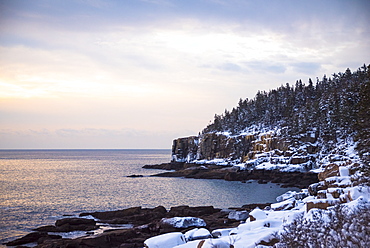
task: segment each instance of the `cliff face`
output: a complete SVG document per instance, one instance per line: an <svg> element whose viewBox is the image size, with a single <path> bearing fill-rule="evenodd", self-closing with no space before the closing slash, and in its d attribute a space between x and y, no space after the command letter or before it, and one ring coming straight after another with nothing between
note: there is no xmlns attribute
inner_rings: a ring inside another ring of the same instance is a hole
<svg viewBox="0 0 370 248"><path fill-rule="evenodd" d="M308 170L316 167L316 154L318 151L317 137L315 132L308 132L304 135L288 140L281 133L280 129L266 131L259 131L251 133L231 136L226 133L208 133L197 136L193 136L174 140L172 148L172 161L176 162L199 163L210 163L226 165L242 165L242 169L255 167L259 165L268 163L270 167L273 165L279 166L284 165L301 165L297 170Z"/></svg>
<svg viewBox="0 0 370 248"><path fill-rule="evenodd" d="M205 164L210 163L235 166L245 169L255 168L260 169L309 170L319 168L328 162L343 161L356 157L366 163L363 169L366 174L370 175L369 157L370 129L368 118L369 112L370 66L365 65L352 73L348 68L344 73L334 74L332 79L325 76L314 85L311 79L306 86L300 79L292 88L289 84L267 92L258 92L254 99L240 99L237 107L220 115L215 115L214 121L203 130L201 135L178 139L174 140L172 152L173 157L172 161Z"/></svg>

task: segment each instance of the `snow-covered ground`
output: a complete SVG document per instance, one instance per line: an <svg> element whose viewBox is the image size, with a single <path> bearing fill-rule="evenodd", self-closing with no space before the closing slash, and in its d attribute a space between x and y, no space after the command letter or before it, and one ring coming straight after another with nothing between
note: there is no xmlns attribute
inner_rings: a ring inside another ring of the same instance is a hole
<svg viewBox="0 0 370 248"><path fill-rule="evenodd" d="M315 170L320 173L321 181L308 189L304 189L300 192L288 192L281 196L277 197L277 202L266 209L256 209L249 213L249 217L237 227L232 229L225 229L211 230L213 238L206 238L194 235L199 231L195 229L185 234L180 234L182 242L175 246L168 242L168 246L164 245L158 246L152 243L146 243L148 248L160 247L165 248L200 248L233 247L237 248L270 247L274 245L278 247L370 247L370 187L361 184L358 180L362 176L358 169L359 162L351 142L343 142L343 146L338 148L340 152L320 157L320 167ZM272 165L268 162L258 164L256 168L271 169ZM217 160L212 162L219 164L226 162ZM208 231L203 228L201 234L205 235ZM157 240L162 241L161 236L156 236ZM173 236L179 241L179 236ZM163 235L163 239L169 237ZM273 164L274 168L279 165ZM238 165L242 168L244 164Z"/></svg>
<svg viewBox="0 0 370 248"><path fill-rule="evenodd" d="M218 238L200 239L197 240L197 236L203 236L209 234L203 227L201 232L196 228L184 234L176 233L172 234L174 241L168 241L169 235L157 236L156 238L157 244L153 243L153 238L146 243L149 248L159 247L164 248L196 248L200 247L204 248L229 247L232 245L236 248L269 247L267 244L274 245L274 239L279 240L282 233L284 233L284 227L288 226L295 220L300 217L302 221L311 222L321 221L325 225L329 225L333 219L329 217L334 215L336 210L335 206L330 207L326 210L315 208L307 210L307 202L311 202L317 198L310 196L300 200L295 199L296 194L289 192L284 196L279 198L285 200L274 204L269 209L256 209L249 213L249 218L237 227L232 229L219 229L212 232ZM352 201L341 204L347 211L355 211L362 206L370 206L370 188L362 186L346 187L346 192L351 192ZM369 227L365 227L364 233L358 233L359 236L364 235L363 245L368 245L363 247L370 247ZM345 232L336 233L337 230L332 230L332 236L347 240ZM293 203L294 207L288 210L284 210L284 207L289 209L292 205L286 203ZM181 242L179 245L173 246L174 242ZM348 229L355 229L359 227L352 226ZM200 242L204 242L202 246L198 246ZM305 232L310 232L309 227ZM272 210L282 208L282 210ZM283 247L283 244L277 244ZM354 235L349 233L347 235Z"/></svg>

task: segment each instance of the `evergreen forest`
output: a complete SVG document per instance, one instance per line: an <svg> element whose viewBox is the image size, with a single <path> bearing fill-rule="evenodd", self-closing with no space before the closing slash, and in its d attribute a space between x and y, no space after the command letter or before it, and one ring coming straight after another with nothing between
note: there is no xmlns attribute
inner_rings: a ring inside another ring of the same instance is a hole
<svg viewBox="0 0 370 248"><path fill-rule="evenodd" d="M326 144L328 150L335 147L337 140L351 138L358 143L356 148L362 160L369 168L370 156L369 148L370 142L370 66L364 65L357 70L353 72L348 68L345 72L335 73L328 77L324 75L322 79L317 78L315 84L310 78L306 84L299 80L293 85L287 84L269 91L259 91L253 99L240 99L238 105L230 111L226 109L223 114L214 116L214 120L202 132L203 134L214 132L227 132L233 135L238 135L252 126L267 128L280 127L283 131L283 135L291 139L309 131L315 131L321 144Z"/></svg>

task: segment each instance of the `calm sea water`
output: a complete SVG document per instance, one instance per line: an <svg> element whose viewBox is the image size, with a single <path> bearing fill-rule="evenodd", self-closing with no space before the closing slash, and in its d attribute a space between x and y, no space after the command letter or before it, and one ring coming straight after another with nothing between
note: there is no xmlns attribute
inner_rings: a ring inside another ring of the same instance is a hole
<svg viewBox="0 0 370 248"><path fill-rule="evenodd" d="M195 206L212 205L219 208L238 207L250 203L257 203L274 202L276 197L290 189L284 189L272 184L229 182L222 180L210 180L150 177L148 176L161 171L141 169L143 165L170 162L170 150L0 150L0 244L24 235L30 232L32 228L54 224L56 219L61 218L65 215L77 215L82 212L114 210L135 206L150 207L162 205L168 208L172 206L185 205ZM128 178L127 176L134 174L147 175L140 178Z"/></svg>

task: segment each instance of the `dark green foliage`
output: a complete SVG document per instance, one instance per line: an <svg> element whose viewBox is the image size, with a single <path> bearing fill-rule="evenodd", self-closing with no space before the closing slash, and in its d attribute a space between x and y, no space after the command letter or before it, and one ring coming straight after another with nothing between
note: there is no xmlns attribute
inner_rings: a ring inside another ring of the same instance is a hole
<svg viewBox="0 0 370 248"><path fill-rule="evenodd" d="M310 78L307 86L299 79L293 88L288 84L279 87L268 92L258 92L254 99L239 100L238 106L231 111L225 110L224 114L215 116L214 122L207 126L202 133L217 132L230 132L233 134L237 134L254 125L266 127L285 127L285 135L293 138L308 131L316 130L318 134L318 139L321 143L326 145L328 150L333 148L336 142L340 139L345 139L351 136L357 137L358 145L358 149L363 159L369 159L370 129L369 117L370 95L369 76L370 78L370 66L364 65L355 72L351 72L349 68L343 73L333 74L331 79L324 76L321 81L318 79L315 86Z"/></svg>
<svg viewBox="0 0 370 248"><path fill-rule="evenodd" d="M359 92L359 96L360 100L358 106L357 118L356 120L355 127L357 131L356 139L358 142L357 149L365 165L364 164L363 170L366 176L370 177L370 148L369 150L370 144L370 64L366 69L366 64L361 68L366 72L363 76L363 82L360 86Z"/></svg>

